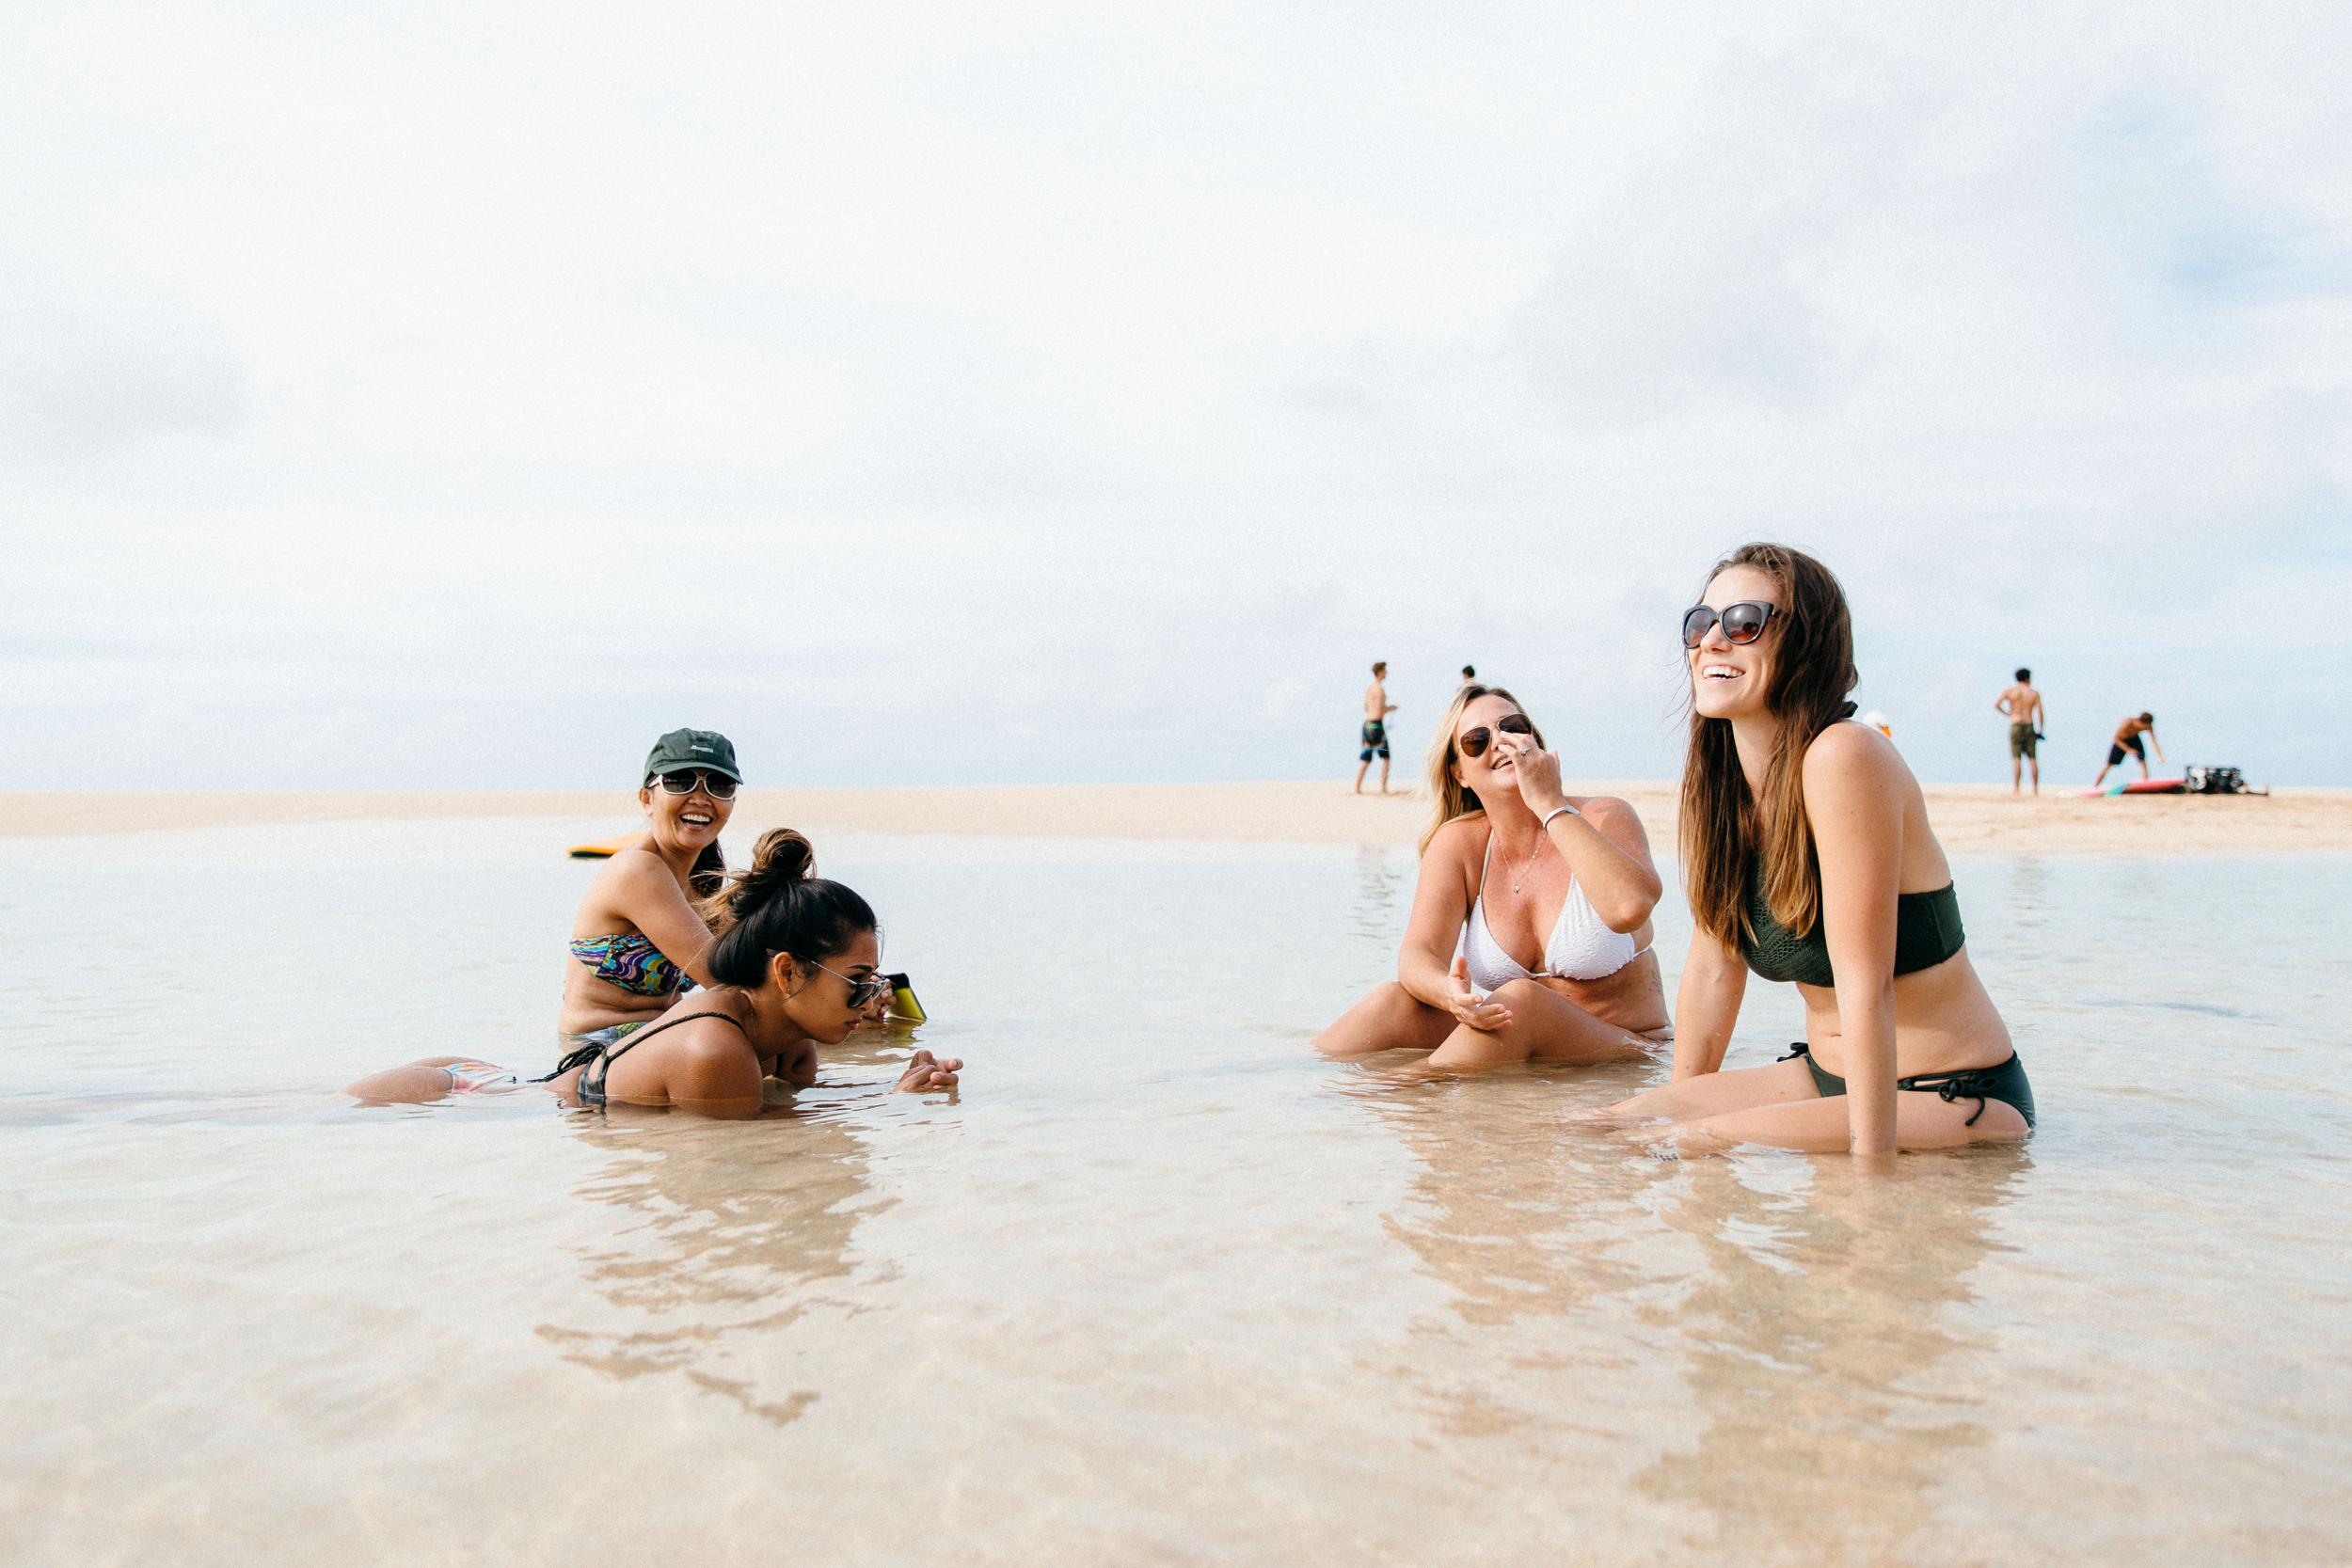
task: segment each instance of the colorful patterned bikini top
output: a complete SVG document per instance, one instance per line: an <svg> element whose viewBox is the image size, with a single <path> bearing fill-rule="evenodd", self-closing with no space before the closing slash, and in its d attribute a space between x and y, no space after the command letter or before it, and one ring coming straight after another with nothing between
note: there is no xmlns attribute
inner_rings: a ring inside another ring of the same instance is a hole
<svg viewBox="0 0 2352 1568"><path fill-rule="evenodd" d="M570 953L592 970L596 979L639 995L659 998L693 987L693 982L644 935L633 933L570 940Z"/></svg>

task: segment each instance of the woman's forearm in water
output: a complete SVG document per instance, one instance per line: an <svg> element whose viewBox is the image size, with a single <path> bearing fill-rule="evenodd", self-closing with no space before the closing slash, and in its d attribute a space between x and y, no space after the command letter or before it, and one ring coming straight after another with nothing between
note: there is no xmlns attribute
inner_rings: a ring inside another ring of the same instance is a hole
<svg viewBox="0 0 2352 1568"><path fill-rule="evenodd" d="M1744 991L1745 965L1703 931L1694 933L1678 989L1674 1021L1675 1039L1672 1077L1677 1080L1719 1071L1727 1049Z"/></svg>
<svg viewBox="0 0 2352 1568"><path fill-rule="evenodd" d="M1861 1155L1892 1154L1897 1147L1896 1035L1891 971L1875 984L1837 985L1841 1047L1843 1051L1851 1152Z"/></svg>

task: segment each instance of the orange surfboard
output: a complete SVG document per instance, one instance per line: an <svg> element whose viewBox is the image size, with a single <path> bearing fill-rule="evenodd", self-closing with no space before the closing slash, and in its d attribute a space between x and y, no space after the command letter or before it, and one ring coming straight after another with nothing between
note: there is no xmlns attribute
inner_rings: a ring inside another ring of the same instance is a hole
<svg viewBox="0 0 2352 1568"><path fill-rule="evenodd" d="M604 841L588 843L572 846L567 852L572 859L595 859L609 858L628 847L634 833Z"/></svg>

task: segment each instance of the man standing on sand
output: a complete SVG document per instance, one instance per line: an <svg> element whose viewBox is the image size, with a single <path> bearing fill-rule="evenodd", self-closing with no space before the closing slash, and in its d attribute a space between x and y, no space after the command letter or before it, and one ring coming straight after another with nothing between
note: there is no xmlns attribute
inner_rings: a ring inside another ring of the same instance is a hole
<svg viewBox="0 0 2352 1568"><path fill-rule="evenodd" d="M2155 745L2158 761L2166 761L2160 743L2154 734L2153 713L2143 712L2135 718L2128 718L2120 724L2114 735L2106 762L2094 779L2092 788L2098 788L2109 769L2121 764L2127 751L2137 758L2143 781L2151 776L2142 737Z"/></svg>
<svg viewBox="0 0 2352 1568"><path fill-rule="evenodd" d="M1467 664L1462 667L1461 677L1461 684L1466 686L1472 683L1476 680L1476 672L1474 666Z"/></svg>
<svg viewBox="0 0 2352 1568"><path fill-rule="evenodd" d="M1386 716L1395 710L1395 705L1387 701L1385 687L1386 662L1378 661L1371 665L1373 679L1364 695L1364 721L1361 727L1361 749L1359 771L1355 780L1354 793L1360 795L1365 773L1376 753L1380 763L1379 793L1386 796L1391 762L1391 751L1385 730Z"/></svg>
<svg viewBox="0 0 2352 1568"><path fill-rule="evenodd" d="M2045 717L2041 694L2030 684L2030 669L2022 667L2015 670L2014 683L1996 699L1995 708L2010 718L2010 746L2012 767L2012 795L2019 792L2021 762L2030 766L2034 794L2039 795L2038 745Z"/></svg>

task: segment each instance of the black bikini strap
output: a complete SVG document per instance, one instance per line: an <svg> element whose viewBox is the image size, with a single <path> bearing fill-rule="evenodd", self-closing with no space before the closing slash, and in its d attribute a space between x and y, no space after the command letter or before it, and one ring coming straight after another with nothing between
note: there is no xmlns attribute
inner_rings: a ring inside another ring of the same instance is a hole
<svg viewBox="0 0 2352 1568"><path fill-rule="evenodd" d="M1982 1091L1991 1074L1989 1069L1976 1069L1949 1072L1913 1075L1899 1081L1898 1088L1920 1092L1933 1092L1947 1104L1963 1098L1973 1098L1979 1101L1977 1111L1963 1123L1963 1127L1973 1127L1985 1112L1990 1100Z"/></svg>
<svg viewBox="0 0 2352 1568"><path fill-rule="evenodd" d="M544 1083L561 1075L576 1065L584 1067L580 1083L583 1097L592 1092L600 1101L611 1063L648 1037L665 1028L704 1018L716 1018L736 1027L750 1044L748 1027L729 1013L714 1009L674 1018L667 1018L632 1032L612 1050L601 1041L585 1045L565 1056ZM589 1083L589 1069L596 1069L594 1085Z"/></svg>

